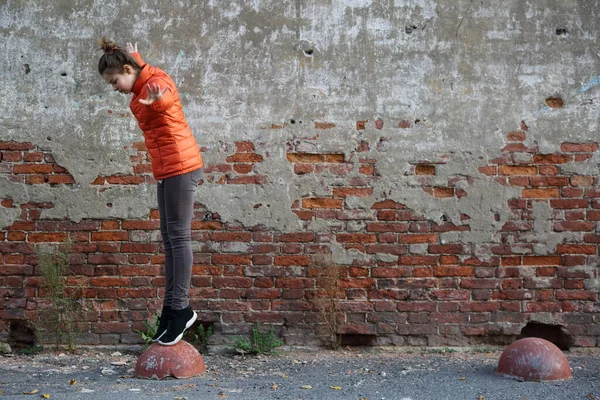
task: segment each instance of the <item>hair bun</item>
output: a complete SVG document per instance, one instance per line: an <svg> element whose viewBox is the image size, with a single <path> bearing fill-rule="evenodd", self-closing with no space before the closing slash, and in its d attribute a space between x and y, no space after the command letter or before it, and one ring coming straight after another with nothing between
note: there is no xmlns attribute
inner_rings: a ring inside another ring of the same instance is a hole
<svg viewBox="0 0 600 400"><path fill-rule="evenodd" d="M97 42L100 46L99 50L103 50L106 53L111 53L115 50L119 49L119 48L116 43L110 40L106 37L103 37L102 39Z"/></svg>

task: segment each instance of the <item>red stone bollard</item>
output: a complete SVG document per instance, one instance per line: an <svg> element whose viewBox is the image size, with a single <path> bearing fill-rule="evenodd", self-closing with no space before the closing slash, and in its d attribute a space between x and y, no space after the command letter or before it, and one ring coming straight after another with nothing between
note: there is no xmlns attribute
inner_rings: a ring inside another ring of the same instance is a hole
<svg viewBox="0 0 600 400"><path fill-rule="evenodd" d="M550 342L540 338L530 337L516 341L505 349L500 358L496 372L501 375L526 381L562 380L571 378L571 369L568 361L566 357L557 346Z"/></svg>
<svg viewBox="0 0 600 400"><path fill-rule="evenodd" d="M157 379L161 379L171 376L180 379L190 378L202 374L206 369L204 362L202 357L195 347L182 340L174 346L164 346L157 343L151 345L138 359L135 369L134 376L138 378Z"/></svg>

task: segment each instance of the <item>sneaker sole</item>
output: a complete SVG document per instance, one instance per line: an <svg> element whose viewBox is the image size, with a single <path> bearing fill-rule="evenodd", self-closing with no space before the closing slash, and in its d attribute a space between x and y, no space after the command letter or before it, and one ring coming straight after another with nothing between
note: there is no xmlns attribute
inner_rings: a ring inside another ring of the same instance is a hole
<svg viewBox="0 0 600 400"><path fill-rule="evenodd" d="M197 317L197 313L193 310L193 315L191 319L186 323L186 327L180 335L176 337L176 339L171 342L161 342L159 339L158 343L165 346L169 346L177 344L182 338L186 330L196 321Z"/></svg>
<svg viewBox="0 0 600 400"><path fill-rule="evenodd" d="M157 338L155 339L151 339L153 343L157 343L160 339L162 337L166 334L167 330L165 329L161 335Z"/></svg>

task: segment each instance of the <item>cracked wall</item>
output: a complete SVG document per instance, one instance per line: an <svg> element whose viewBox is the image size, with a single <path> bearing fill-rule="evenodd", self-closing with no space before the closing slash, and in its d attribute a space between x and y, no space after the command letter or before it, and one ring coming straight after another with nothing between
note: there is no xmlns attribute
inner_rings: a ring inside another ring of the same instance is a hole
<svg viewBox="0 0 600 400"><path fill-rule="evenodd" d="M200 265L213 263L216 253L248 254L256 243L254 233L262 230L275 234L312 232L313 249L299 241L293 249L277 243L267 254L276 269L276 257L308 257L279 261L297 269L288 273L309 276L297 268L324 264L367 268L368 289L387 290L373 270L393 263L395 290L404 290L401 269L410 264L410 279L424 279L425 300L439 301L432 291L468 283L468 274L489 274L471 269L442 274L443 252L461 249L452 264L460 269L472 258L495 267L494 278L505 279L500 270L517 257L521 266L533 261L526 257L550 257L532 269L522 268L519 311L525 319L547 318L531 312L586 311L581 345L597 345L597 256L595 249L598 105L598 1L465 1L404 0L276 1L131 2L63 1L45 5L9 0L0 7L0 29L5 37L0 54L4 93L1 97L0 136L2 155L0 174L0 226L4 228L4 264L10 272L23 248L14 246L20 236L27 249L39 242L56 243L57 236L26 236L51 232L34 224L29 231L14 228L31 220L28 209L38 209L37 219L84 224L88 221L121 221L152 219L156 207L155 190L141 135L128 108L128 97L111 91L97 74L96 39L105 35L121 43L136 41L144 60L167 71L177 83L187 119L204 153L206 178L196 197L204 225L198 226L196 250ZM349 331L387 332L369 319L369 312L344 312ZM408 219L379 220L377 205L388 201L413 215ZM222 240L203 231L210 228L252 232L247 240ZM402 257L430 257L431 276L424 276ZM528 300L544 303L543 290L553 290L551 301L558 305L561 296L575 305L528 307ZM125 241L157 239L146 227L114 243L117 252ZM415 330L413 343L461 333ZM489 299L506 297L501 279L489 284ZM465 302L488 296L471 289ZM505 329L505 335L513 335L524 319ZM541 279L545 267L554 267L554 275ZM371 304L374 297L365 293L359 300ZM235 323L220 316L216 320L224 326ZM564 279L582 279L572 288ZM541 290L526 298L525 288ZM569 291L577 289L585 293L580 299ZM278 312L272 303L267 312Z"/></svg>

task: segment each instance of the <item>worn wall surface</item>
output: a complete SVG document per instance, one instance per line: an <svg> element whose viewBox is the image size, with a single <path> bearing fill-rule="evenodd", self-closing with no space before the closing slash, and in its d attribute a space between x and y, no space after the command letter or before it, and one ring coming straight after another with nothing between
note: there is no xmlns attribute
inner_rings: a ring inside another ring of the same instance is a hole
<svg viewBox="0 0 600 400"><path fill-rule="evenodd" d="M0 4L0 66L2 85L0 100L0 333L9 334L11 321L32 320L47 306L34 250L73 242L69 285L82 296L86 312L79 316L82 341L91 343L136 342L143 322L160 304L162 280L155 189L142 136L128 108L128 97L111 91L97 73L97 39L105 35L122 43L137 42L145 61L165 69L177 82L188 121L201 146L206 164L205 181L197 194L197 217L193 226L195 258L192 299L204 322L216 324L215 342L244 331L257 321L273 324L289 343L312 343L332 333L371 335L381 344L461 344L512 340L529 321L561 325L578 346L599 346L600 332L598 256L598 115L600 60L597 47L600 4L595 0L564 1L478 0L343 0L61 1L39 2L6 0Z"/></svg>

